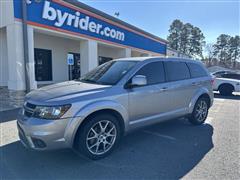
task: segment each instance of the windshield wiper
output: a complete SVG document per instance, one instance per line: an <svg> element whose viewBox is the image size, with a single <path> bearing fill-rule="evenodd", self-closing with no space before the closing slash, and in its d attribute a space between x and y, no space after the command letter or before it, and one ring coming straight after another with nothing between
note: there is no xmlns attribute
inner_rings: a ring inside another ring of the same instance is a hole
<svg viewBox="0 0 240 180"><path fill-rule="evenodd" d="M112 84L111 84L103 82L98 82L93 80L87 79L78 79L78 81L79 81L87 83L95 84L104 85L114 85Z"/></svg>
<svg viewBox="0 0 240 180"><path fill-rule="evenodd" d="M98 84L96 81L88 79L79 79L79 81L86 82L87 83Z"/></svg>

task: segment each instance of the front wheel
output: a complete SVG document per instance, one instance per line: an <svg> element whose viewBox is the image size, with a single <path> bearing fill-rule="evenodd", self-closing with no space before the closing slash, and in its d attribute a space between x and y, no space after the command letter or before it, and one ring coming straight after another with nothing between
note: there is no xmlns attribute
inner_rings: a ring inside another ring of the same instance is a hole
<svg viewBox="0 0 240 180"><path fill-rule="evenodd" d="M94 160L98 159L103 158L110 154L119 141L121 136L121 131L118 120L114 116L107 114L101 114L89 119L86 120L89 122L87 122L80 128L78 133L76 142L77 148L78 151L89 158Z"/></svg>
<svg viewBox="0 0 240 180"><path fill-rule="evenodd" d="M204 98L199 98L196 103L193 111L189 119L190 123L194 124L195 125L199 125L204 123L208 115L209 104L208 103L208 99Z"/></svg>

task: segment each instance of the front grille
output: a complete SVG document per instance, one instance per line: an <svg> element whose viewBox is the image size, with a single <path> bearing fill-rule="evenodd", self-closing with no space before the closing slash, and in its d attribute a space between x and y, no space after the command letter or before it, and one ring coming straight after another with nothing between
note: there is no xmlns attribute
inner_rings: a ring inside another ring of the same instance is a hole
<svg viewBox="0 0 240 180"><path fill-rule="evenodd" d="M31 138L33 143L36 149L37 148L45 148L46 147L46 143L42 140L37 138Z"/></svg>
<svg viewBox="0 0 240 180"><path fill-rule="evenodd" d="M26 103L26 107L27 107L31 109L35 109L36 107L37 106L28 102Z"/></svg>
<svg viewBox="0 0 240 180"><path fill-rule="evenodd" d="M24 105L24 116L28 117L32 117L33 114L36 107L37 106L28 102L27 101Z"/></svg>

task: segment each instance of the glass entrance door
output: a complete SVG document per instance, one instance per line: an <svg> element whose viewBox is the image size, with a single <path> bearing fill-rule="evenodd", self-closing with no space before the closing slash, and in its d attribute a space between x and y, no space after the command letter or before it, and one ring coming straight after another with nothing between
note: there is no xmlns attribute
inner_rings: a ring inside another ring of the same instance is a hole
<svg viewBox="0 0 240 180"><path fill-rule="evenodd" d="M52 81L52 54L51 50L44 49L40 49L36 48L34 49L35 63L35 75L36 81Z"/></svg>
<svg viewBox="0 0 240 180"><path fill-rule="evenodd" d="M78 53L70 53L72 52L68 53L69 54L73 54L74 62L74 64L72 65L68 65L69 73L69 80L79 79L81 75L81 71L80 66L81 68L80 63L80 54Z"/></svg>

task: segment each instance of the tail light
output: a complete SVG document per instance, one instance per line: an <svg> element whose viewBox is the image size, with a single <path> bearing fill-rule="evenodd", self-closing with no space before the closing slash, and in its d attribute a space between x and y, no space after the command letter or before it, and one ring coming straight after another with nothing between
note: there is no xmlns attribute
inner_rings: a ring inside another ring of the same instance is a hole
<svg viewBox="0 0 240 180"><path fill-rule="evenodd" d="M215 77L213 77L210 81L212 86L213 86L215 79Z"/></svg>
<svg viewBox="0 0 240 180"><path fill-rule="evenodd" d="M215 76L211 74L211 78L210 82L212 87L213 87L215 79L216 79L216 76Z"/></svg>

